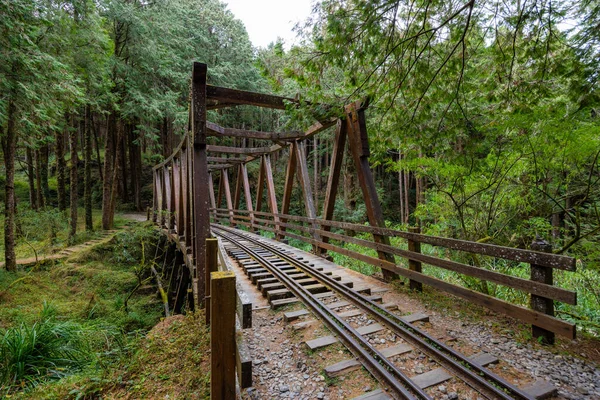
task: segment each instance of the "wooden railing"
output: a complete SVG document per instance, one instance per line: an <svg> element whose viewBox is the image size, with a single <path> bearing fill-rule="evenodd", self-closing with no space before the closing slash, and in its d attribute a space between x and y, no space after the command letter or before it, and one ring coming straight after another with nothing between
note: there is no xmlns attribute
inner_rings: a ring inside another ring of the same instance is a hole
<svg viewBox="0 0 600 400"><path fill-rule="evenodd" d="M427 235L378 227L284 214L275 214L256 211L221 209L211 209L213 217L222 222L245 226L253 230L258 229L274 233L276 237L284 236L302 241L324 250L333 251L410 279L411 288L419 289L421 283L465 299L471 302L531 324L534 335L551 344L554 340L554 333L573 339L577 332L575 325L554 317L554 300L569 304L577 304L577 293L553 285L552 269L575 271L575 258L539 251L528 250ZM421 264L426 264L522 291L530 294L530 309L429 276L422 272ZM426 244L451 250L529 264L531 269L531 279L526 279L431 255L421 253L420 244ZM329 239L399 256L408 260L409 269L390 261L367 255L330 243ZM407 241L408 249L359 238L332 231L334 228L370 234L374 236L398 237Z"/></svg>

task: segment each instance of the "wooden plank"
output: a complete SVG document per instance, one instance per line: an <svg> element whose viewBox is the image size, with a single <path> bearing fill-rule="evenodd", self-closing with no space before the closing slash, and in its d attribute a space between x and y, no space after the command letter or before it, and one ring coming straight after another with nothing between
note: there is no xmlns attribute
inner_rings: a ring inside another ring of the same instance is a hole
<svg viewBox="0 0 600 400"><path fill-rule="evenodd" d="M452 376L443 368L436 368L436 369L411 377L411 380L415 383L422 389L423 389L442 383L452 378ZM469 358L470 360L483 367L498 362L497 358L487 353L479 353Z"/></svg>
<svg viewBox="0 0 600 400"><path fill-rule="evenodd" d="M213 145L209 145L205 147L207 147L207 151L213 153L237 154L250 155L260 155L270 153L273 151L270 147L245 148L237 147L232 147Z"/></svg>
<svg viewBox="0 0 600 400"><path fill-rule="evenodd" d="M347 360L344 360L337 363L329 366L324 369L326 375L330 378L336 377L353 371L362 367L362 364L356 359L351 359Z"/></svg>
<svg viewBox="0 0 600 400"><path fill-rule="evenodd" d="M466 299L474 303L495 311L514 317L524 322L536 325L559 334L570 339L575 338L575 325L526 308L511 304L487 295L454 285L426 275L400 267L392 263L326 243L316 241L313 239L290 233L285 231L286 236L307 242L311 244L320 245L328 249L336 252L384 269L389 269L394 272L410 279L416 280L459 297ZM274 231L273 229L263 226L263 230Z"/></svg>
<svg viewBox="0 0 600 400"><path fill-rule="evenodd" d="M212 399L234 399L236 394L236 353L235 312L236 303L235 298L235 274L230 271L211 272L211 292L213 299L210 304L212 317L211 322L211 376L210 393Z"/></svg>
<svg viewBox="0 0 600 400"><path fill-rule="evenodd" d="M533 383L522 388L521 390L538 400L541 400L552 397L556 395L558 391L556 387L550 382L542 380L538 380Z"/></svg>
<svg viewBox="0 0 600 400"><path fill-rule="evenodd" d="M265 176L264 157L261 157L261 161L259 169L259 174L257 186L257 193L255 210L257 211L261 211L262 209L263 193L264 188Z"/></svg>
<svg viewBox="0 0 600 400"><path fill-rule="evenodd" d="M250 214L250 220L252 224L254 219L252 199L251 194L248 176L246 164L241 164L241 170L243 183L245 200L246 204L247 210Z"/></svg>
<svg viewBox="0 0 600 400"><path fill-rule="evenodd" d="M406 344L401 344L397 345L380 350L380 352L384 357L389 358L399 355L407 353L413 350L414 349L410 346Z"/></svg>
<svg viewBox="0 0 600 400"><path fill-rule="evenodd" d="M305 133L300 131L284 132L267 132L223 127L217 124L207 121L207 131L209 136L228 137L250 138L255 139L278 141L279 140L292 140L303 137Z"/></svg>
<svg viewBox="0 0 600 400"><path fill-rule="evenodd" d="M240 205L241 195L242 180L241 175L241 164L240 164L237 169L236 183L234 196L233 203L233 209L235 210L239 209Z"/></svg>
<svg viewBox="0 0 600 400"><path fill-rule="evenodd" d="M264 170L267 189L267 200L270 211L274 215L273 220L275 224L276 230L279 230L279 217L275 216L278 214L278 207L274 182L272 170L271 165L271 160L269 155L263 156L264 166Z"/></svg>
<svg viewBox="0 0 600 400"><path fill-rule="evenodd" d="M311 340L305 342L305 343L311 350L315 350L319 348L325 347L338 342L338 340L335 336L329 335L330 336L326 336Z"/></svg>
<svg viewBox="0 0 600 400"><path fill-rule="evenodd" d="M238 379L240 385L240 389L244 389L252 386L252 362L251 353L246 344L243 338L243 334L239 330L236 335L236 368Z"/></svg>
<svg viewBox="0 0 600 400"><path fill-rule="evenodd" d="M373 242L344 235L329 232L322 230L316 230L320 235L342 241L359 245L365 247L392 253L417 262L423 262L431 265L496 283L508 286L528 292L554 299L570 304L576 304L576 293L571 291L550 285L543 282L538 282L512 276L472 266L419 253L414 251L406 250L383 244ZM312 228L297 225L287 224L287 228L295 229L311 234Z"/></svg>
<svg viewBox="0 0 600 400"><path fill-rule="evenodd" d="M192 115L191 122L194 145L206 144L206 107L207 87L206 83L207 71L207 65L205 64L194 62L192 76L192 101L191 111Z"/></svg>
<svg viewBox="0 0 600 400"><path fill-rule="evenodd" d="M222 178L223 182L223 187L225 195L227 207L229 211L229 216L230 224L234 226L233 219L233 207L231 194L229 181L228 172L225 168L221 173Z"/></svg>
<svg viewBox="0 0 600 400"><path fill-rule="evenodd" d="M364 110L361 104L353 103L345 107L348 120L346 125L349 145L356 169L358 178L365 204L370 225L381 227L385 227L385 223L381 206L372 174L368 158L370 154ZM395 263L393 254L378 250L378 257L388 262ZM376 242L386 245L390 245L389 237L375 234L373 238ZM390 281L399 277L391 271L382 269L384 280Z"/></svg>
<svg viewBox="0 0 600 400"><path fill-rule="evenodd" d="M390 396L385 393L382 389L376 389L376 390L369 392L357 397L356 397L351 400L390 400L391 398Z"/></svg>
<svg viewBox="0 0 600 400"><path fill-rule="evenodd" d="M281 209L282 214L288 214L292 195L293 191L293 185L297 162L296 157L295 142L290 144L289 149L288 161L284 186L284 190ZM278 238L279 241L284 237L280 234ZM287 219L282 219L283 223L287 221ZM285 230L283 227L280 229Z"/></svg>
<svg viewBox="0 0 600 400"><path fill-rule="evenodd" d="M345 222L333 221L329 221L322 219L318 219L314 221L306 217L287 215L279 215L280 218L284 217L288 219L303 222L314 223L342 229L389 236L394 237L399 237L450 249L485 255L510 260L528 263L533 263L548 267L572 271L575 271L576 260L571 257L542 252L531 250L512 248L491 244L481 243L449 238L445 238L396 230L384 227L370 226Z"/></svg>
<svg viewBox="0 0 600 400"><path fill-rule="evenodd" d="M246 159L245 157L207 157L207 161L210 163L231 164L237 164L244 163Z"/></svg>
<svg viewBox="0 0 600 400"><path fill-rule="evenodd" d="M294 148L296 153L296 157L298 170L298 177L304 198L304 203L307 217L313 219L316 217L316 213L311 185L307 165L307 159L304 142L296 142ZM312 235L315 240L320 240L320 236L314 232ZM313 245L313 251L317 253L317 247ZM316 228L315 224L312 228Z"/></svg>
<svg viewBox="0 0 600 400"><path fill-rule="evenodd" d="M311 313L307 310L304 309L296 311L292 311L284 313L284 321L286 322L290 322L298 319L302 316L310 314Z"/></svg>
<svg viewBox="0 0 600 400"><path fill-rule="evenodd" d="M207 85L206 92L208 99L231 104L241 104L252 105L260 107L279 109L285 110L288 104L292 103L296 104L298 102L295 99L261 93L239 90L215 86Z"/></svg>
<svg viewBox="0 0 600 400"><path fill-rule="evenodd" d="M421 322L429 322L429 316L423 313L414 313L407 316L405 316L399 318L408 323Z"/></svg>
<svg viewBox="0 0 600 400"><path fill-rule="evenodd" d="M214 185L212 173L209 173L209 186L208 184L209 191L209 195L211 208L217 209L216 208L216 202L215 198ZM216 210L214 213L215 219L216 217Z"/></svg>
<svg viewBox="0 0 600 400"><path fill-rule="evenodd" d="M326 192L323 209L323 219L328 220L332 220L333 216L341 172L345 150L347 134L346 129L346 120L340 119L337 123L335 135L335 139L333 145L332 156ZM330 230L329 226L325 226L323 230ZM328 238L324 236L323 241L328 242ZM282 213L285 213L282 209Z"/></svg>
<svg viewBox="0 0 600 400"><path fill-rule="evenodd" d="M553 269L535 264L530 264L530 278L531 282L539 282L548 285L553 285ZM555 316L554 309L554 302L552 299L532 293L530 299L530 307L534 310L551 316ZM555 337L554 333L544 329L535 325L532 325L531 330L533 338L539 339L545 344L555 344ZM532 249L548 253L552 251L552 245L542 240L543 241L535 241L532 244Z"/></svg>
<svg viewBox="0 0 600 400"><path fill-rule="evenodd" d="M211 299L211 273L218 271L218 239L214 238L206 238L206 251L205 260L206 272L205 270L206 277L205 290L206 296L205 300L206 304L205 315L205 321L207 325L210 324L211 318L211 305L210 307Z"/></svg>

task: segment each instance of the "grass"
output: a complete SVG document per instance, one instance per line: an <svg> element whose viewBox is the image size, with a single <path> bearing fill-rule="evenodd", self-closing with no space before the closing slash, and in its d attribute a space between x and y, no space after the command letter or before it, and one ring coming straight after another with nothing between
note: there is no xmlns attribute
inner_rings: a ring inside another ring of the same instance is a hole
<svg viewBox="0 0 600 400"><path fill-rule="evenodd" d="M132 356L139 348L141 337L159 321L163 310L154 288L137 291L131 297L126 311L124 302L138 282L139 266L143 258L154 252L157 231L146 223L116 235L112 241L73 256L66 262L33 271L20 270L13 273L0 269L0 396L9 395L19 398L78 398L68 393L82 389L75 383L84 381L92 389L116 370L129 369L132 364Z"/></svg>

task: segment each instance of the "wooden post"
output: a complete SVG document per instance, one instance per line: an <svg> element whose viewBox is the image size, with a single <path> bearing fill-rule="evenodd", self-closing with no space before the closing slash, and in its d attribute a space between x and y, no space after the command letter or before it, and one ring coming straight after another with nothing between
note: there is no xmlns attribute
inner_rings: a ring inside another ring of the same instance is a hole
<svg viewBox="0 0 600 400"><path fill-rule="evenodd" d="M157 223L158 212L159 204L158 185L159 183L158 178L158 174L156 170L154 170L153 173L153 214L152 219L154 223Z"/></svg>
<svg viewBox="0 0 600 400"><path fill-rule="evenodd" d="M541 266L534 264L530 264L531 270L531 281L541 282L549 285L553 285L553 268ZM538 311L551 316L554 316L554 301L551 299L532 294L531 293L530 304L531 309ZM552 332L534 325L532 325L531 330L533 338L540 340L545 344L554 344L555 340L555 334ZM552 245L541 239L540 239L533 242L531 246L532 250L549 253L552 253Z"/></svg>
<svg viewBox="0 0 600 400"><path fill-rule="evenodd" d="M217 222L216 199L215 201L215 199L214 186L212 173L209 173L209 185L208 185L211 208L215 209L213 216L214 216L214 221Z"/></svg>
<svg viewBox="0 0 600 400"><path fill-rule="evenodd" d="M286 171L285 183L283 196L281 209L281 213L285 215L289 213L289 208L291 200L293 189L293 183L296 170L296 149L295 151L296 142L292 142L289 147L288 165ZM287 240L284 235L279 235L278 240L288 241ZM287 229L285 227L281 227L281 232L283 232ZM288 219L282 218L282 222L286 223Z"/></svg>
<svg viewBox="0 0 600 400"><path fill-rule="evenodd" d="M296 152L296 157L298 165L298 177L303 194L306 213L306 216L312 219L316 219L316 212L314 204L314 198L312 192L308 171L306 157L305 144L301 142L297 142L295 146ZM312 236L314 240L321 241L320 235L313 231ZM314 254L318 254L318 249L316 245L312 246ZM317 228L316 224L312 222L311 226L314 230Z"/></svg>
<svg viewBox="0 0 600 400"><path fill-rule="evenodd" d="M234 197L233 204L234 210L238 210L240 205L241 193L242 180L241 177L241 165L238 166L238 167L236 179L236 183Z"/></svg>
<svg viewBox="0 0 600 400"><path fill-rule="evenodd" d="M340 176L347 136L346 128L347 120L339 119L336 127L335 140L333 146L332 157L329 174L323 209L323 219L328 220L332 220L334 211ZM321 228L326 231L328 231L332 228L326 225ZM325 243L329 243L329 238L324 235L323 240ZM326 256L326 250L321 248L321 255Z"/></svg>
<svg viewBox="0 0 600 400"><path fill-rule="evenodd" d="M265 174L267 189L267 202L271 213L274 214L273 219L275 224L276 234L277 238L280 227L279 222L279 217L275 215L278 214L278 207L275 190L273 175L271 166L270 155L266 155L263 157L264 161Z"/></svg>
<svg viewBox="0 0 600 400"><path fill-rule="evenodd" d="M207 68L206 64L194 63L192 83L192 125L193 141L192 180L194 233L194 261L195 268L193 278L193 284L195 300L198 306L202 306L205 296L205 270L206 238L210 237L209 193L206 189L209 182L206 143L206 82Z"/></svg>
<svg viewBox="0 0 600 400"><path fill-rule="evenodd" d="M235 316L236 300L235 275L232 271L211 272L211 290L213 301L211 301L211 313L213 317L210 324L211 328L211 383L210 398L215 400L220 399L236 399L236 349Z"/></svg>
<svg viewBox="0 0 600 400"><path fill-rule="evenodd" d="M260 212L262 211L263 193L264 188L265 174L264 169L265 171L264 160L264 156L262 156L260 165L259 170L259 174L257 188L257 193L255 209L256 211Z"/></svg>
<svg viewBox="0 0 600 400"><path fill-rule="evenodd" d="M210 324L211 320L211 273L218 271L218 239L214 238L207 238L206 242L206 295L205 299L206 303L205 313L206 319L206 325Z"/></svg>
<svg viewBox="0 0 600 400"><path fill-rule="evenodd" d="M223 187L225 194L226 202L229 213L229 217L230 225L233 226L233 219L234 221L233 213L233 207L231 194L228 174L228 170L229 169L225 168L222 171Z"/></svg>
<svg viewBox="0 0 600 400"><path fill-rule="evenodd" d="M385 227L385 224L381 207L378 197L375 184L369 162L370 152L364 110L368 105L359 102L348 104L345 108L348 120L347 123L347 130L349 142L349 146L351 150L367 211L370 226ZM395 264L394 255L382 251L378 251L378 258ZM382 271L384 279L388 281L398 278L399 275L384 269ZM389 237L378 235L373 235L375 242L390 245Z"/></svg>
<svg viewBox="0 0 600 400"><path fill-rule="evenodd" d="M244 193L248 212L249 210L250 216L251 230L255 229L254 228L254 218L253 207L250 188L248 177L246 163L240 165L241 169L242 177L243 181Z"/></svg>
<svg viewBox="0 0 600 400"><path fill-rule="evenodd" d="M408 263L410 270L421 273L422 271L422 266L420 261L409 260ZM412 240L408 240L408 250L419 253L421 252L421 246L420 242L416 242ZM422 283L410 279L409 284L410 289L415 291L422 292ZM408 232L415 233L420 233L420 227L410 227Z"/></svg>

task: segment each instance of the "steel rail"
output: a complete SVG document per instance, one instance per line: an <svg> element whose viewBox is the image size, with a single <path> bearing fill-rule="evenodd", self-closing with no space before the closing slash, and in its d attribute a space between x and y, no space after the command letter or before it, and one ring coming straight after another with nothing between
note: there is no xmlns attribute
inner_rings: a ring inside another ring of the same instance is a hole
<svg viewBox="0 0 600 400"><path fill-rule="evenodd" d="M328 327L334 331L342 342L357 358L361 359L363 366L375 377L384 382L402 399L431 399L431 397L376 349L361 335L344 320L327 307L306 289L282 272L270 261L249 247L242 244L230 236L235 235L245 240L249 239L234 232L213 225L214 233L225 238L243 250L259 262L274 275L298 298L317 315L322 319ZM230 234L226 235L217 231L221 230Z"/></svg>
<svg viewBox="0 0 600 400"><path fill-rule="evenodd" d="M463 381L477 390L482 388L494 397L509 400L515 398L533 400L534 398L477 363L470 360L445 344L437 340L424 331L415 326L410 325L395 315L389 312L374 302L354 290L343 285L320 272L309 268L301 262L281 252L269 247L270 251L300 269L343 294L361 309L374 314L375 318L382 322L402 337L408 336L410 341L436 358L438 362L458 376L462 377ZM249 241L262 246L266 246L257 240L235 232L220 225L219 228L233 234L240 236Z"/></svg>

